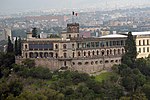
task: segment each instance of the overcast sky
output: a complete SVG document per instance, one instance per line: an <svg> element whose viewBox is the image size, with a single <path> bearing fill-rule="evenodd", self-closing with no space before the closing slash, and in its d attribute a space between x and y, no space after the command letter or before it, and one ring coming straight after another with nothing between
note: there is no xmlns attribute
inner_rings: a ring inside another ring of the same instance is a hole
<svg viewBox="0 0 150 100"><path fill-rule="evenodd" d="M143 5L147 5L149 4L150 6L150 0L0 0L0 13L5 13L3 12L7 13L14 12L19 12L31 10L37 10L58 8L58 9L63 8L81 8L96 7L103 8L103 9L107 6L105 5L109 6L107 8L117 7L132 6Z"/></svg>

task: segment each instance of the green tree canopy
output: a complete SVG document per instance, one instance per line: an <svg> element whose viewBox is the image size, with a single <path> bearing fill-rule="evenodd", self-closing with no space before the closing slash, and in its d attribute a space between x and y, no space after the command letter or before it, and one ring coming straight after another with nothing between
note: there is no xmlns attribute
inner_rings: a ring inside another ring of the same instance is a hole
<svg viewBox="0 0 150 100"><path fill-rule="evenodd" d="M133 67L133 63L134 63L137 56L136 45L135 40L131 32L130 33L129 31L128 36L126 40L125 49L126 52L122 58L122 63L126 64L131 67Z"/></svg>
<svg viewBox="0 0 150 100"><path fill-rule="evenodd" d="M21 50L21 37L19 35L18 44L18 54L20 57L22 53Z"/></svg>
<svg viewBox="0 0 150 100"><path fill-rule="evenodd" d="M32 30L32 37L37 37L37 28L34 27Z"/></svg>
<svg viewBox="0 0 150 100"><path fill-rule="evenodd" d="M8 36L8 44L6 45L8 45L7 49L7 53L13 53L13 45L10 39L10 36Z"/></svg>
<svg viewBox="0 0 150 100"><path fill-rule="evenodd" d="M17 57L18 53L18 41L16 36L15 45L15 54Z"/></svg>

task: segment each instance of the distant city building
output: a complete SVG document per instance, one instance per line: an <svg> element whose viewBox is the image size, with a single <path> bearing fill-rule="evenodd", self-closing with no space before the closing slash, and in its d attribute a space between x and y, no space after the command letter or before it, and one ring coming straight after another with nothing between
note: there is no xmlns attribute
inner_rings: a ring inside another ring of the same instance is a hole
<svg viewBox="0 0 150 100"><path fill-rule="evenodd" d="M3 29L1 29L0 32L0 41L1 41L6 39L5 33Z"/></svg>
<svg viewBox="0 0 150 100"><path fill-rule="evenodd" d="M44 32L40 33L40 38L47 38L48 36L48 34L46 33L42 33Z"/></svg>
<svg viewBox="0 0 150 100"><path fill-rule="evenodd" d="M3 40L7 40L9 35L11 40L12 40L12 36L11 29L7 28L3 29L1 29L0 32L0 41Z"/></svg>

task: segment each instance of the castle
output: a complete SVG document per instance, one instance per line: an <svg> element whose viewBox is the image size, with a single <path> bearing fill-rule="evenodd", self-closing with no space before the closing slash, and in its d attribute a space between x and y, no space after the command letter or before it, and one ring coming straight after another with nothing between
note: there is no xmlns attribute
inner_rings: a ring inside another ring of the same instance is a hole
<svg viewBox="0 0 150 100"><path fill-rule="evenodd" d="M113 34L105 36L97 37L92 37L88 38L82 37L79 36L79 24L77 23L70 23L72 24L67 24L67 32L63 32L61 33L61 37L51 38L38 38L32 37L32 33L27 33L27 39L23 41L22 46L22 58L18 59L21 61L21 59L25 59L27 58L34 59L37 66L40 66L47 67L52 70L65 69L73 70L75 71L76 70L80 72L93 73L98 72L105 69L109 69L115 64L120 64L121 62L121 58L125 51L124 49L126 37L125 35Z"/></svg>

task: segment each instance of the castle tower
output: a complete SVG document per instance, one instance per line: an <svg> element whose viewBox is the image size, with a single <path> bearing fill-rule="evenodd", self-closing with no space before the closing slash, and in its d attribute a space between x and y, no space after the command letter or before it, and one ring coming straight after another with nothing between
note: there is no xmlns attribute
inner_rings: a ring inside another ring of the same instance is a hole
<svg viewBox="0 0 150 100"><path fill-rule="evenodd" d="M79 37L79 23L69 23L71 24L67 24L67 38L75 38Z"/></svg>

